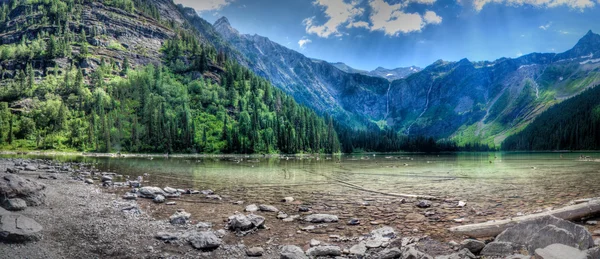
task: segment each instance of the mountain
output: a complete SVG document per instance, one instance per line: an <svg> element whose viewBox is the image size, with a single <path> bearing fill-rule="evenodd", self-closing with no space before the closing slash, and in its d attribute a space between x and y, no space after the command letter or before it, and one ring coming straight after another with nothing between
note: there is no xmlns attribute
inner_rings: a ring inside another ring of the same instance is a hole
<svg viewBox="0 0 600 259"><path fill-rule="evenodd" d="M392 81L405 78L413 74L422 70L422 69L414 66L401 68L390 69L382 68L384 67L379 67L371 71L367 71L355 69L341 62L331 63L332 65L346 73L356 73L365 75L370 76L384 78Z"/></svg>
<svg viewBox="0 0 600 259"><path fill-rule="evenodd" d="M331 153L340 151L340 143L331 118L323 118L251 71L235 59L237 52L213 30L211 25L200 19L188 19L189 10L177 6L170 0L66 1L0 1L0 127L0 150L19 150L46 149L90 152L213 153Z"/></svg>
<svg viewBox="0 0 600 259"><path fill-rule="evenodd" d="M520 131L542 112L565 99L579 94L600 80L598 66L600 62L600 36L590 31L572 49L562 53L534 53L515 58L501 58L497 60L473 62L466 59L454 62L440 60L425 68L400 79L388 81L383 74L391 74L389 70L381 69L369 72L357 70L340 63L331 64L324 61L311 59L258 35L243 35L233 28L226 18L221 18L214 25L215 30L248 61L248 67L260 75L272 81L276 86L293 95L298 101L306 104L320 112L332 114L342 122L351 125L366 125L375 124L382 128L389 128L399 133L409 135L421 135L452 139L460 144L479 143L498 145L508 136ZM344 120L339 118L353 118L353 120Z"/></svg>

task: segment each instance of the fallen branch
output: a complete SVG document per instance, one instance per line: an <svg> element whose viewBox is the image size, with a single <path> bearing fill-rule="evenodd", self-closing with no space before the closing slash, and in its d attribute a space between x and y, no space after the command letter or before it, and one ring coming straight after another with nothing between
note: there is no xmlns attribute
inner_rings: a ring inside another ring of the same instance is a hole
<svg viewBox="0 0 600 259"><path fill-rule="evenodd" d="M490 221L483 223L459 226L450 228L449 230L454 233L468 236L473 238L492 237L497 235L506 229L520 222L531 220L545 216L550 215L566 220L578 220L598 214L600 214L600 199L592 199L587 202L569 206L549 211L503 220Z"/></svg>
<svg viewBox="0 0 600 259"><path fill-rule="evenodd" d="M357 185L327 176L305 170L305 171L309 173L318 175L334 181L344 186L363 191L368 192L380 194L387 196L406 198L422 199L429 200L439 200L439 198L433 196L425 195L400 194L396 193L390 193L374 190L368 189Z"/></svg>

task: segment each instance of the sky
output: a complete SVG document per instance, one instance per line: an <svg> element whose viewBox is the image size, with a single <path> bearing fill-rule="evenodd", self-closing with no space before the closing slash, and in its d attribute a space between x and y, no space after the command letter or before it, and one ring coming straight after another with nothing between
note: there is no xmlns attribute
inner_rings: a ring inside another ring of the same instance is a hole
<svg viewBox="0 0 600 259"><path fill-rule="evenodd" d="M372 70L378 67L390 68L414 66L425 67L438 60L455 61L466 58L472 61L495 60L502 57L515 57L534 52L563 52L573 47L589 29L600 34L600 0L173 0L177 2L196 9L201 17L212 23L223 16L227 17L233 27L244 34L258 34L309 57L334 62L343 62L357 69Z"/></svg>

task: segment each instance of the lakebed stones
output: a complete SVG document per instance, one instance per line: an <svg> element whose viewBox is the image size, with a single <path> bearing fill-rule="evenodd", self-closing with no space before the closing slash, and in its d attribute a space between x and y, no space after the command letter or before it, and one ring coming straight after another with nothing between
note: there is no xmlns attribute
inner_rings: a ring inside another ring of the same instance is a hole
<svg viewBox="0 0 600 259"><path fill-rule="evenodd" d="M484 247L485 247L485 243L481 241L473 239L467 239L463 241L462 241L460 245L461 245L461 248L465 249L465 248L469 250L471 252L475 254L479 254Z"/></svg>
<svg viewBox="0 0 600 259"><path fill-rule="evenodd" d="M338 222L338 220L339 220L337 216L328 214L311 214L313 215L309 215L304 218L304 221L314 223L327 223Z"/></svg>
<svg viewBox="0 0 600 259"><path fill-rule="evenodd" d="M248 212L255 212L259 210L259 207L255 204L249 204L251 205L247 205L245 208L245 211Z"/></svg>
<svg viewBox="0 0 600 259"><path fill-rule="evenodd" d="M282 202L289 203L293 202L294 200L294 198L292 197L284 197L282 200Z"/></svg>
<svg viewBox="0 0 600 259"><path fill-rule="evenodd" d="M390 249L385 249L377 254L377 258L382 259L396 259L401 257L402 253L400 249L398 248L388 248Z"/></svg>
<svg viewBox="0 0 600 259"><path fill-rule="evenodd" d="M94 184L94 181L93 180L88 178L87 180L86 178L84 182L87 184Z"/></svg>
<svg viewBox="0 0 600 259"><path fill-rule="evenodd" d="M417 207L422 208L428 208L432 206L432 205L431 201L427 200L423 200L419 201L416 205Z"/></svg>
<svg viewBox="0 0 600 259"><path fill-rule="evenodd" d="M481 254L481 255L488 256L504 257L515 253L522 248L522 246L509 242L494 241L488 244L482 249Z"/></svg>
<svg viewBox="0 0 600 259"><path fill-rule="evenodd" d="M249 248L246 252L247 256L252 257L259 257L263 255L264 251L265 250L261 247L251 247L253 248Z"/></svg>
<svg viewBox="0 0 600 259"><path fill-rule="evenodd" d="M165 232L158 232L155 236L155 238L160 240L167 241L174 241L179 239L179 237L177 234Z"/></svg>
<svg viewBox="0 0 600 259"><path fill-rule="evenodd" d="M197 232L192 234L187 237L189 243L195 248L201 250L213 250L219 247L222 243L221 239L216 236L213 232L207 231L203 231L201 232Z"/></svg>
<svg viewBox="0 0 600 259"><path fill-rule="evenodd" d="M166 199L163 195L156 195L153 200L156 203L164 203Z"/></svg>
<svg viewBox="0 0 600 259"><path fill-rule="evenodd" d="M4 202L4 200L14 198L19 198L25 201L28 206L38 206L44 203L46 196L42 191L47 187L45 185L13 174L8 174L2 173L0 176L0 204Z"/></svg>
<svg viewBox="0 0 600 259"><path fill-rule="evenodd" d="M281 248L280 253L280 258L283 259L306 259L308 258L300 247L292 245L286 245Z"/></svg>
<svg viewBox="0 0 600 259"><path fill-rule="evenodd" d="M0 241L7 242L19 242L34 241L40 239L40 233L44 228L34 220L25 216L16 213L12 213L0 208Z"/></svg>

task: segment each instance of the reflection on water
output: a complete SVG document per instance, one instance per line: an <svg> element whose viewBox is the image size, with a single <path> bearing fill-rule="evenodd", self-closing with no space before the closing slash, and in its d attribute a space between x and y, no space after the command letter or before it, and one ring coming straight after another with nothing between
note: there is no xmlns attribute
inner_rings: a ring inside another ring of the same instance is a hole
<svg viewBox="0 0 600 259"><path fill-rule="evenodd" d="M336 184L335 180L345 181L365 188L384 192L429 195L440 197L453 197L475 201L484 201L488 199L517 198L536 201L565 196L576 196L581 197L600 196L600 190L596 188L600 178L600 163L580 160L579 153L556 153L463 153L431 155L425 154L405 154L352 155L312 157L281 157L187 158L106 158L57 156L52 159L93 163L101 170L132 176L150 174L147 178L153 185L183 188L211 189L224 192L252 189L285 188L300 192L305 191L341 194L348 192L348 187ZM600 154L586 152L585 156L600 157Z"/></svg>

